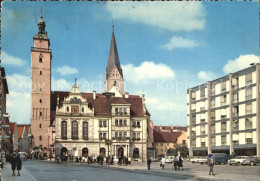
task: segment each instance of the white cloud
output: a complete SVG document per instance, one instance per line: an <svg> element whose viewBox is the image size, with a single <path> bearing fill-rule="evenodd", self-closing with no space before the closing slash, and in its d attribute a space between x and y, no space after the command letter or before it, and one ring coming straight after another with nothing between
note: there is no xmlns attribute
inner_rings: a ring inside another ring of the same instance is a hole
<svg viewBox="0 0 260 181"><path fill-rule="evenodd" d="M187 109L185 104L178 104L174 102L170 102L168 98L164 99L160 99L157 97L147 97L146 100L146 104L153 108L154 109L160 111L166 110L177 111L186 111L186 109ZM185 102L186 104L186 101Z"/></svg>
<svg viewBox="0 0 260 181"><path fill-rule="evenodd" d="M30 123L30 112L31 100L30 93L31 81L30 76L27 76L19 74L13 74L11 75L7 75L7 81L8 85L9 93L7 96L7 111L10 115L10 121L12 122L25 123Z"/></svg>
<svg viewBox="0 0 260 181"><path fill-rule="evenodd" d="M192 48L196 46L198 46L197 42L193 41L195 40L188 39L181 37L172 37L169 43L166 44L162 46L162 48L170 50L172 50L176 48Z"/></svg>
<svg viewBox="0 0 260 181"><path fill-rule="evenodd" d="M66 65L63 65L63 66L56 68L56 72L57 72L61 75L63 76L68 75L70 75L78 73L78 70L76 68L72 68Z"/></svg>
<svg viewBox="0 0 260 181"><path fill-rule="evenodd" d="M2 63L5 65L20 66L22 66L26 64L26 61L25 61L20 58L13 56L12 56L8 54L4 51L2 51L1 56Z"/></svg>
<svg viewBox="0 0 260 181"><path fill-rule="evenodd" d="M205 12L202 2L159 2L141 2L137 3L127 2L119 2L121 3L113 2L108 2L106 8L111 13L112 19L121 19L131 21L135 23L141 23L165 29L172 31L187 31L200 30L204 28L205 22L204 18Z"/></svg>
<svg viewBox="0 0 260 181"><path fill-rule="evenodd" d="M251 63L260 63L260 59L259 59L260 57L252 54L248 54L250 55L241 55L237 58L234 60L228 60L228 63L224 65L223 70L223 72L227 74L232 73L238 71L242 69L244 69L250 66Z"/></svg>
<svg viewBox="0 0 260 181"><path fill-rule="evenodd" d="M142 64L136 67L132 64L123 65L122 67L124 74L124 76L128 81L135 82L147 80L164 79L170 79L174 78L175 74L173 70L168 66L162 63L156 64L154 62L150 61L143 61Z"/></svg>
<svg viewBox="0 0 260 181"><path fill-rule="evenodd" d="M216 76L213 72L209 71L200 71L198 74L198 76L199 80L204 81L210 81L215 79L216 77L217 79L217 74Z"/></svg>

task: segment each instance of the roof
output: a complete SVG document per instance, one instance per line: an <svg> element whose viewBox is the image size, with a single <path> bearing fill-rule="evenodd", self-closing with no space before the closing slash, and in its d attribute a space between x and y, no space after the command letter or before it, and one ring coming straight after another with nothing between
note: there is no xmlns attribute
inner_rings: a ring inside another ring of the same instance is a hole
<svg viewBox="0 0 260 181"><path fill-rule="evenodd" d="M183 133L179 132L159 132L154 130L153 132L154 142L156 143L160 142L169 143L175 143L180 135Z"/></svg>
<svg viewBox="0 0 260 181"><path fill-rule="evenodd" d="M164 131L175 131L173 130L187 131L187 127L181 126L154 126L154 129L157 131L161 131L159 130Z"/></svg>
<svg viewBox="0 0 260 181"><path fill-rule="evenodd" d="M22 124L21 125L17 124L18 138L22 138L23 136L24 129L26 129L27 136L29 133L30 125Z"/></svg>
<svg viewBox="0 0 260 181"><path fill-rule="evenodd" d="M110 116L111 114L111 104L122 104L122 103L126 104L130 104L130 114L131 116L142 117L144 113L143 112L143 107L142 98L138 96L134 95L127 98L110 97L108 98L105 96L101 94L96 93L96 99L93 99L93 93L84 93L83 91L82 96L87 99L88 105L90 109L94 108L94 116ZM58 95L59 97L59 106L60 108L63 104L64 98L68 96L69 96L69 92L52 91L51 96L51 109L52 111L56 111L57 101ZM146 115L150 116L149 112L146 112Z"/></svg>
<svg viewBox="0 0 260 181"><path fill-rule="evenodd" d="M118 70L122 78L123 78L123 74L120 64L117 48L114 32L113 30L111 41L110 49L109 54L108 61L106 69L106 78L108 78L108 77L114 68L115 67L117 67Z"/></svg>
<svg viewBox="0 0 260 181"><path fill-rule="evenodd" d="M12 133L15 133L15 129L17 124L16 122L12 122L8 123L10 124L10 129Z"/></svg>
<svg viewBox="0 0 260 181"><path fill-rule="evenodd" d="M5 70L3 66L2 68L0 65L0 76L3 81L3 86L5 90L6 94L9 94L8 86L6 78Z"/></svg>

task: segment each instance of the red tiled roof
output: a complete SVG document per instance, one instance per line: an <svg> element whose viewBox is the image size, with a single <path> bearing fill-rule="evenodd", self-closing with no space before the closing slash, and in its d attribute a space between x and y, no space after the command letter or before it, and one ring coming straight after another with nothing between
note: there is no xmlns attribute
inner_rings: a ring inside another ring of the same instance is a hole
<svg viewBox="0 0 260 181"><path fill-rule="evenodd" d="M173 129L176 130L187 131L187 127L178 126L174 126Z"/></svg>
<svg viewBox="0 0 260 181"><path fill-rule="evenodd" d="M28 135L30 127L30 125L22 124L21 125L17 124L17 126L18 138L22 138L24 130L25 127L26 131L27 135Z"/></svg>
<svg viewBox="0 0 260 181"><path fill-rule="evenodd" d="M12 122L8 123L10 124L10 129L12 133L15 133L16 122Z"/></svg>
<svg viewBox="0 0 260 181"><path fill-rule="evenodd" d="M109 116L111 113L111 104L117 102L115 103L119 102L118 104L124 103L131 104L130 107L130 112L131 116L143 117L143 109L142 98L138 96L134 95L129 95L129 97L128 98L124 98L112 97L108 98L101 94L96 94L96 99L93 99L93 93L82 93L82 96L87 99L88 104L91 109L94 108L94 115L97 116ZM60 108L63 104L63 102L65 97L69 96L69 92L65 92L53 91L51 95L51 109L52 111L56 111L57 99L59 94L59 104ZM147 112L147 115L149 115L149 112Z"/></svg>
<svg viewBox="0 0 260 181"><path fill-rule="evenodd" d="M180 135L183 133L179 132L158 132L154 130L153 132L154 142L156 143L160 142L169 143L175 143Z"/></svg>
<svg viewBox="0 0 260 181"><path fill-rule="evenodd" d="M154 126L154 129L158 131L162 128L162 131L165 130L169 131L174 130L176 130L187 131L187 127L179 126Z"/></svg>

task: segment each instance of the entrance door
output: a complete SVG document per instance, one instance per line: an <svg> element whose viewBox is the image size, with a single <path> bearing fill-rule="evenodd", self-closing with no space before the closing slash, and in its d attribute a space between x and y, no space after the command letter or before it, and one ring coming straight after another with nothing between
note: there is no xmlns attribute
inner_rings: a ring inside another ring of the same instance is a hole
<svg viewBox="0 0 260 181"><path fill-rule="evenodd" d="M118 157L119 157L123 158L124 154L124 149L121 147L119 147L118 150Z"/></svg>

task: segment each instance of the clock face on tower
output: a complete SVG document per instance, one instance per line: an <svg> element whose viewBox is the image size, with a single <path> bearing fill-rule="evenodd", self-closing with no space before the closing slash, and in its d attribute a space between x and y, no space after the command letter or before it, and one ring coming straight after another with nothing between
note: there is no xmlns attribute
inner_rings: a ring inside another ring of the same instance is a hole
<svg viewBox="0 0 260 181"><path fill-rule="evenodd" d="M72 106L72 113L74 114L78 114L79 112L79 107L77 106Z"/></svg>

